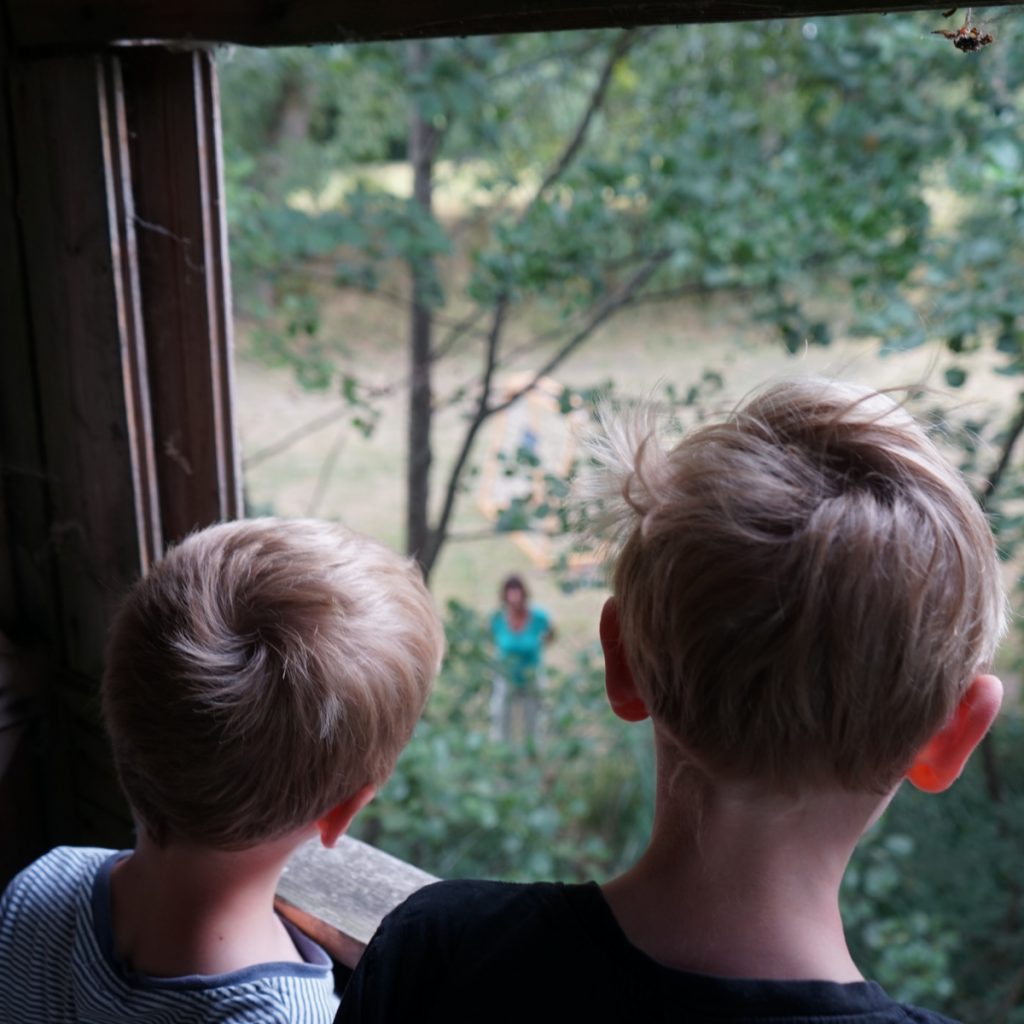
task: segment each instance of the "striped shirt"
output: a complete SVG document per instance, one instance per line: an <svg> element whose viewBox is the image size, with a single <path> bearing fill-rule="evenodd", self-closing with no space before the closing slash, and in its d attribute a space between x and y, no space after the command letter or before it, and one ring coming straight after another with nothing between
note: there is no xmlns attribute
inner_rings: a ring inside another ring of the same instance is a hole
<svg viewBox="0 0 1024 1024"><path fill-rule="evenodd" d="M305 963L267 963L224 974L160 978L135 973L116 960L111 922L110 876L113 866L124 854L102 849L62 847L51 851L17 876L0 899L0 1024L117 1024L142 1021L157 1024L330 1024L338 1007L329 957L320 947L285 923Z"/></svg>

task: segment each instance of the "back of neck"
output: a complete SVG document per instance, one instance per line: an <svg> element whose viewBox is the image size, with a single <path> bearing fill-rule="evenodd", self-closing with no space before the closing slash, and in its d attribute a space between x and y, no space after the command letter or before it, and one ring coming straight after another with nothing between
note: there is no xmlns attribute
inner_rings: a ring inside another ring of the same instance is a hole
<svg viewBox="0 0 1024 1024"><path fill-rule="evenodd" d="M667 799L661 784L651 845L634 867L602 888L615 916L632 943L665 966L725 977L850 982L863 979L848 951L838 905L839 885L856 842L877 808L880 797L832 793L770 799L744 791L743 787L714 787L700 807L700 815L680 810L679 802Z"/></svg>
<svg viewBox="0 0 1024 1024"><path fill-rule="evenodd" d="M301 962L301 957L273 908L274 891L288 857L298 842L294 839L243 851L223 851L177 844L160 847L142 835L135 851L115 867L111 879L111 915L116 956L136 972L158 977L222 974L267 962Z"/></svg>

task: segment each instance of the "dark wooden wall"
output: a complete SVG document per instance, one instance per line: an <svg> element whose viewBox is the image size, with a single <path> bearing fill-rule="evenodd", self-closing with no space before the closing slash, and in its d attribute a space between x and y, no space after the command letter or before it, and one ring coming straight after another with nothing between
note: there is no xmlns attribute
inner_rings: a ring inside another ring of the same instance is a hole
<svg viewBox="0 0 1024 1024"><path fill-rule="evenodd" d="M155 0L7 0L13 32L19 46L69 48L100 45L123 39L236 42L254 47L378 39L525 32L546 30L765 19L940 8L943 4L918 0L895 0L890 4L872 0L805 0L787 4L770 0L620 0L612 3L589 0L538 2L519 0L377 0L217 0L176 0L172 4Z"/></svg>
<svg viewBox="0 0 1024 1024"><path fill-rule="evenodd" d="M209 53L140 50L68 55L4 53L0 115L0 255L3 259L0 368L0 629L20 650L44 653L33 669L36 713L19 721L28 738L19 757L33 763L43 841L124 842L130 833L98 719L97 694L107 627L123 591L161 552L165 543L205 524L241 514L240 484L231 408L231 325L215 70ZM0 822L0 829L35 830L36 822Z"/></svg>

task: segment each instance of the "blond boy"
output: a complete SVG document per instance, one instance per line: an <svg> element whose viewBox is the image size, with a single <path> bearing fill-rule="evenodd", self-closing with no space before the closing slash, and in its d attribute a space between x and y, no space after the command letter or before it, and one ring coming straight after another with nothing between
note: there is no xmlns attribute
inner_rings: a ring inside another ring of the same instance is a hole
<svg viewBox="0 0 1024 1024"><path fill-rule="evenodd" d="M103 709L121 782L136 819L138 844L129 852L64 847L51 852L16 878L0 901L0 966L4 981L0 1022L152 1021L328 1022L337 1006L328 956L273 912L274 889L291 852L312 836L331 847L388 775L419 717L444 649L437 613L415 567L376 542L324 522L265 519L217 525L193 535L171 551L129 594L113 626L102 689Z"/></svg>
<svg viewBox="0 0 1024 1024"><path fill-rule="evenodd" d="M930 793L949 787L998 712L1002 686L988 671L1004 623L1005 605L990 527L965 485L913 419L891 399L861 388L820 380L792 380L757 394L718 424L701 427L667 451L645 416L611 428L600 448L604 502L616 544L612 591L600 623L609 701L619 718L653 722L657 764L656 807L650 846L634 867L604 885L441 883L414 896L382 924L346 994L338 1020L369 1022L412 1019L477 1020L682 1021L875 1024L942 1021L940 1016L895 1002L863 976L847 950L838 904L839 884L858 838L883 812L904 777Z"/></svg>

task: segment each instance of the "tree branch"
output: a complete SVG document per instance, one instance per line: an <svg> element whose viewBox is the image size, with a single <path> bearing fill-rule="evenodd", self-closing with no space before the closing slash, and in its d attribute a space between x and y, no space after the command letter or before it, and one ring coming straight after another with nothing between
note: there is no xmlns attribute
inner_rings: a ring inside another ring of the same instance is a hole
<svg viewBox="0 0 1024 1024"><path fill-rule="evenodd" d="M604 103L611 81L615 66L640 39L650 35L652 30L643 31L631 29L620 33L609 51L597 82L590 95L581 117L571 138L528 202L524 206L519 219L524 219L540 199L546 190L558 180L572 163L584 142L593 119ZM501 309L502 322L510 299L509 293L506 289L499 295L494 308ZM493 357L497 366L497 350L492 346L493 338L488 343L488 358ZM440 349L446 350L451 342L450 337Z"/></svg>
<svg viewBox="0 0 1024 1024"><path fill-rule="evenodd" d="M747 294L751 289L726 285L712 286L696 282L692 282L678 287L632 297L628 301L632 306L663 301L670 301L695 296L704 296L720 291L741 295ZM570 324L581 322L584 316L576 314L569 321L549 330L544 331L513 347L505 354L499 369L522 356L530 354L533 350L543 348L550 342L565 336ZM447 397L442 398L437 404L439 408L452 404L465 393L476 379L475 375L456 386ZM618 263L620 269L626 264Z"/></svg>
<svg viewBox="0 0 1024 1024"><path fill-rule="evenodd" d="M473 530L451 531L447 534L446 542L469 542L506 537L513 533L524 531L517 530L500 530L493 526ZM531 525L528 532L532 535L554 539L565 535L561 529L544 529Z"/></svg>
<svg viewBox="0 0 1024 1024"><path fill-rule="evenodd" d="M983 485L978 500L983 510L987 510L1008 468L1015 448L1024 430L1024 393L1020 397L1020 405L1004 440L999 459ZM993 804L1001 804L1004 798L1002 777L993 735L990 731L983 739L980 745L981 758L985 782L986 793ZM1020 889L1016 888L1014 902L1020 902ZM1005 823L1000 820L1000 831L1005 833Z"/></svg>
<svg viewBox="0 0 1024 1024"><path fill-rule="evenodd" d="M330 267L313 263L304 266L304 273L309 277L328 281L336 287L349 288L372 299L377 298L388 304L406 308L413 300L413 296L396 289L381 287L363 287L356 284L348 283L338 286L334 280L334 274ZM489 309L475 310L470 314L459 319L434 311L432 315L436 323L444 325L454 332L462 334L472 331ZM484 337L484 332L480 330L479 335Z"/></svg>
<svg viewBox="0 0 1024 1024"><path fill-rule="evenodd" d="M497 366L501 335L508 306L508 297L500 296L495 306L491 329L488 335L483 376L476 411L467 429L454 464L448 476L442 509L436 524L431 532L428 548L420 560L424 570L424 575L428 577L447 534L463 472L480 428L490 415L490 399L495 371Z"/></svg>
<svg viewBox="0 0 1024 1024"><path fill-rule="evenodd" d="M603 104L617 63L642 36L640 30L631 29L622 31L609 52L594 89L572 136L559 157L542 181L526 209L532 207L549 187L556 183L570 165L585 141L591 122Z"/></svg>
<svg viewBox="0 0 1024 1024"><path fill-rule="evenodd" d="M459 49L460 57L480 71L488 71L488 83L493 84L507 78L520 76L537 67L559 61L577 62L601 46L602 41L599 33L588 33L581 45L542 53L519 64L510 66L498 71L490 71L488 64L462 40Z"/></svg>
<svg viewBox="0 0 1024 1024"><path fill-rule="evenodd" d="M667 250L651 256L619 292L602 303L588 320L533 376L528 384L514 392L510 397L494 405L490 404L494 375L497 368L500 338L508 303L507 297L501 297L497 303L488 341L485 370L475 412L466 431L455 462L448 476L443 507L436 525L433 529L427 556L420 561L428 575L445 540L462 476L480 428L490 418L506 409L536 387L538 383L558 366L605 321L633 298L670 255Z"/></svg>
<svg viewBox="0 0 1024 1024"><path fill-rule="evenodd" d="M431 356L432 360L439 361L449 354L460 339L469 333L474 333L477 326L487 313L487 307L479 307L460 321L452 323L449 331L444 340L435 346Z"/></svg>
<svg viewBox="0 0 1024 1024"><path fill-rule="evenodd" d="M242 460L243 468L249 469L285 451L298 442L330 426L351 412L353 406L349 403L345 403L338 408L323 414L288 432L275 441L254 452ZM405 377L393 381L389 384L372 387L363 387L364 396L371 400L385 398L407 385L409 379Z"/></svg>
<svg viewBox="0 0 1024 1024"><path fill-rule="evenodd" d="M657 271L671 254L667 251L661 251L649 258L618 293L599 305L587 322L562 345L533 376L529 382L506 399L487 410L487 416L492 416L506 409L536 387L542 379L550 374L563 362L602 324L621 308L633 300L636 294Z"/></svg>
<svg viewBox="0 0 1024 1024"><path fill-rule="evenodd" d="M282 453L296 443L313 434L335 423L349 412L348 406L342 406L329 412L325 413L285 434L281 438L243 458L242 462L244 469L248 470L272 457Z"/></svg>
<svg viewBox="0 0 1024 1024"><path fill-rule="evenodd" d="M978 499L983 509L987 509L990 502L1001 482L1007 470L1015 448L1024 430L1024 394L1020 395L1021 403L1004 441L1000 457L992 471L986 480Z"/></svg>
<svg viewBox="0 0 1024 1024"><path fill-rule="evenodd" d="M494 373L497 366L501 334L510 298L506 289L498 297L494 306L494 315L487 342L484 374L476 411L468 427L454 465L448 477L442 509L424 552L418 558L427 577L446 537L462 474L480 428L486 420L512 402L493 407L489 405ZM598 79L574 133L559 157L523 210L521 219L525 218L547 189L557 181L571 164L584 142L593 118L604 102L615 66L642 35L632 28L621 33L610 50ZM553 369L620 304L608 308L607 312L545 365ZM518 396L535 386L537 381L550 370L546 369Z"/></svg>
<svg viewBox="0 0 1024 1024"><path fill-rule="evenodd" d="M308 506L307 515L311 517L316 516L321 502L325 495L338 460L344 448L348 435L346 430L341 428L321 464Z"/></svg>

